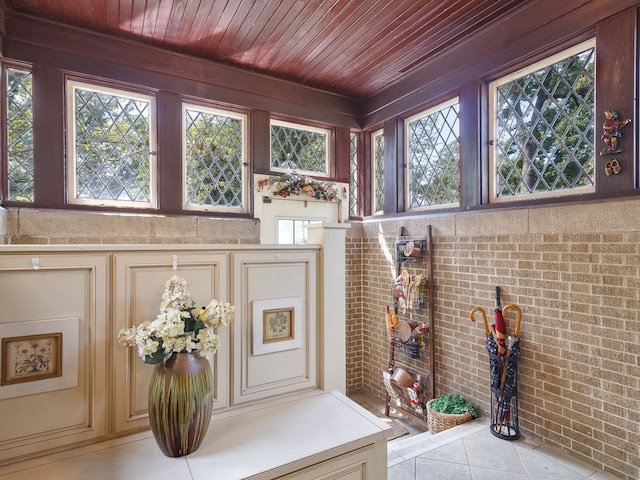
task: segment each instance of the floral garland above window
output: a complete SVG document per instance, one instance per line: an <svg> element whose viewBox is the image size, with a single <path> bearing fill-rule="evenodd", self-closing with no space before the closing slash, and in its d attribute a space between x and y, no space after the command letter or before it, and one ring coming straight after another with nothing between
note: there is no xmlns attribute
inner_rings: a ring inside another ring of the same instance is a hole
<svg viewBox="0 0 640 480"><path fill-rule="evenodd" d="M288 173L278 177L272 177L269 182L270 186L273 186L273 194L282 197L287 197L291 195L307 195L317 199L328 201L332 201L337 199L338 191L336 184L332 182L320 181L307 176L294 173Z"/></svg>

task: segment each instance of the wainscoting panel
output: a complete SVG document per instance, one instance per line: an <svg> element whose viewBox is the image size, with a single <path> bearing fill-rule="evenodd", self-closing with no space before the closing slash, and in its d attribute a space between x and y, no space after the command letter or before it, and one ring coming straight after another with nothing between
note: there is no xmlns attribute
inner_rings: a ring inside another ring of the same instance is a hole
<svg viewBox="0 0 640 480"><path fill-rule="evenodd" d="M108 391L107 363L109 258L106 254L69 254L0 255L0 335L2 339L2 383L0 392L0 461L101 438L108 434L107 396Z"/></svg>
<svg viewBox="0 0 640 480"><path fill-rule="evenodd" d="M148 428L148 390L149 380L154 366L143 362L135 348L126 348L119 345L115 338L121 328L127 328L156 318L166 282L175 274L187 280L188 289L193 300L205 306L213 297L220 301L228 301L227 253L175 251L162 253L146 252L122 253L114 255L113 317L114 349L114 409L115 431L120 432ZM228 406L229 362L229 327L219 328L220 348L211 363L214 374L214 410Z"/></svg>
<svg viewBox="0 0 640 480"><path fill-rule="evenodd" d="M233 403L238 404L304 389L317 387L317 314L316 294L317 284L316 253L312 251L265 251L261 252L238 252L233 254L234 281L233 286L234 303L239 307L233 327L233 364L237 367L234 371Z"/></svg>

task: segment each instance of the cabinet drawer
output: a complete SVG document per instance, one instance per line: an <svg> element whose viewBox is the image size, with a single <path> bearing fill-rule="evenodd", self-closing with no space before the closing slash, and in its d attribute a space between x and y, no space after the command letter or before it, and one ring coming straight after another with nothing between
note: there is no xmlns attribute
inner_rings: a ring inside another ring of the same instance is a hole
<svg viewBox="0 0 640 480"><path fill-rule="evenodd" d="M374 450L373 446L367 446L355 451L327 460L323 462L298 471L278 478L285 480L367 480L373 479L380 480L386 479L386 470L383 472L374 472Z"/></svg>

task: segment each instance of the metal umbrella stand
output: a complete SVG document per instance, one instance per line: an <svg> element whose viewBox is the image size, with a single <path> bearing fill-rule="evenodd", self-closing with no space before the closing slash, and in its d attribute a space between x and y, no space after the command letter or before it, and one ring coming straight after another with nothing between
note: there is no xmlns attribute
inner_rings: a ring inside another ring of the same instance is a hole
<svg viewBox="0 0 640 480"><path fill-rule="evenodd" d="M517 315L516 327L512 335L506 337L504 351L499 345L489 327L485 310L480 307L475 307L470 314L471 320L475 322L476 313L480 312L483 319L486 337L486 347L489 357L491 400L491 433L496 437L508 440L515 440L520 437L517 392L517 364L521 349L519 337L521 318L521 309L513 304L508 304L500 311L503 317L510 310L514 310Z"/></svg>

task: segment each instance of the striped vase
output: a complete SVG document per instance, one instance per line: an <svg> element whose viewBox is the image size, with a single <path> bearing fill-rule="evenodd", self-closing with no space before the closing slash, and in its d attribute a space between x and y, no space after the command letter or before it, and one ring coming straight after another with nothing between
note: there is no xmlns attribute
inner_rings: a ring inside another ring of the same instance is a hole
<svg viewBox="0 0 640 480"><path fill-rule="evenodd" d="M166 363L156 363L149 386L149 416L151 428L155 439L162 452L169 457L180 457L195 452L200 446L206 434L211 418L213 403L213 375L208 361L196 352L174 353Z"/></svg>

